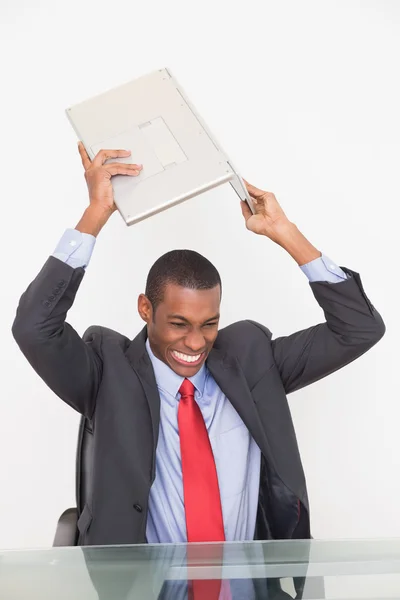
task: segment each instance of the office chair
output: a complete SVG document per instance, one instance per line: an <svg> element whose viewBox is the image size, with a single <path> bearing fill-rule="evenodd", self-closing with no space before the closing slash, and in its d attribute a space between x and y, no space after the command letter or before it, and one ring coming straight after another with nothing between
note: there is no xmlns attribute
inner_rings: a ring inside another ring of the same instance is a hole
<svg viewBox="0 0 400 600"><path fill-rule="evenodd" d="M53 546L76 546L78 542L78 520L84 507L90 496L90 483L93 464L92 460L93 450L93 434L90 422L85 417L81 417L78 434L76 457L76 481L75 485L76 493L76 507L65 510L59 519L53 543Z"/></svg>

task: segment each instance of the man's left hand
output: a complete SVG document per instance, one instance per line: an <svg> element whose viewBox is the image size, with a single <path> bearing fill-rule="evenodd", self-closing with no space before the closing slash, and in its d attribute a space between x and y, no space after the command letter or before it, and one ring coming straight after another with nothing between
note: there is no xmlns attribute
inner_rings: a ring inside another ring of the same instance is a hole
<svg viewBox="0 0 400 600"><path fill-rule="evenodd" d="M255 209L254 216L246 202L241 201L242 212L246 222L246 227L251 231L257 234L266 236L287 251L296 261L300 265L304 265L322 256L321 252L314 247L297 228L295 224L289 221L273 193L261 190L245 181L248 192L253 201Z"/></svg>
<svg viewBox="0 0 400 600"><path fill-rule="evenodd" d="M282 232L291 224L277 200L274 194L257 188L246 181L245 180L246 187L251 198L252 198L256 214L253 214L246 202L241 202L242 213L245 219L247 229L259 235L264 235L276 243L280 243Z"/></svg>

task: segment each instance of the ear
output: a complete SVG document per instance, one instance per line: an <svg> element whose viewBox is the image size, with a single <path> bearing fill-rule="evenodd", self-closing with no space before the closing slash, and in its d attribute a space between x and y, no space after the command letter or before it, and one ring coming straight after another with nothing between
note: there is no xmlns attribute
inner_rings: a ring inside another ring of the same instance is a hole
<svg viewBox="0 0 400 600"><path fill-rule="evenodd" d="M150 301L149 300L144 294L140 294L138 298L138 312L141 318L147 323L148 323L152 320L153 312L152 306Z"/></svg>

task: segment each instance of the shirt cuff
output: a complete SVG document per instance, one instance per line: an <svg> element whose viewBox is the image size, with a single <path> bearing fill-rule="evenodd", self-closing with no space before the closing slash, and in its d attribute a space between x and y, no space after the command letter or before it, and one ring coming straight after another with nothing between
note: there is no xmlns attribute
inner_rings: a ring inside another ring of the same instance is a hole
<svg viewBox="0 0 400 600"><path fill-rule="evenodd" d="M54 257L69 265L74 268L83 267L83 268L87 267L90 261L96 240L96 238L90 234L82 233L74 229L67 229L58 244L53 254Z"/></svg>
<svg viewBox="0 0 400 600"><path fill-rule="evenodd" d="M303 272L308 278L310 283L315 282L320 282L337 283L347 279L346 273L335 263L323 254L322 256L300 267Z"/></svg>

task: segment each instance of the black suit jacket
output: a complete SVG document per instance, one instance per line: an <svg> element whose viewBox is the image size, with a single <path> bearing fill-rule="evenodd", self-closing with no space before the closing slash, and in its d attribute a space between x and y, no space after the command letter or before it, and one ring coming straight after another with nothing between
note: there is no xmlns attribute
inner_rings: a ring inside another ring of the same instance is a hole
<svg viewBox="0 0 400 600"><path fill-rule="evenodd" d="M86 545L131 544L145 542L149 492L155 476L155 460L159 426L160 400L152 366L145 348L146 329L132 341L115 331L95 326L86 331L83 340L65 320L84 275L84 268L75 269L51 256L21 298L13 328L13 334L22 351L38 374L59 397L84 416L93 430L93 471L90 476L90 495L79 519L80 543ZM385 330L383 321L366 296L358 274L344 268L349 280L335 284L310 283L315 298L325 313L326 322L275 340L266 327L251 321L237 322L221 330L207 361L207 365L217 383L240 415L262 452L259 508L255 537L261 539L310 538L309 511L305 479L286 395L330 374L363 354L381 338Z"/></svg>

